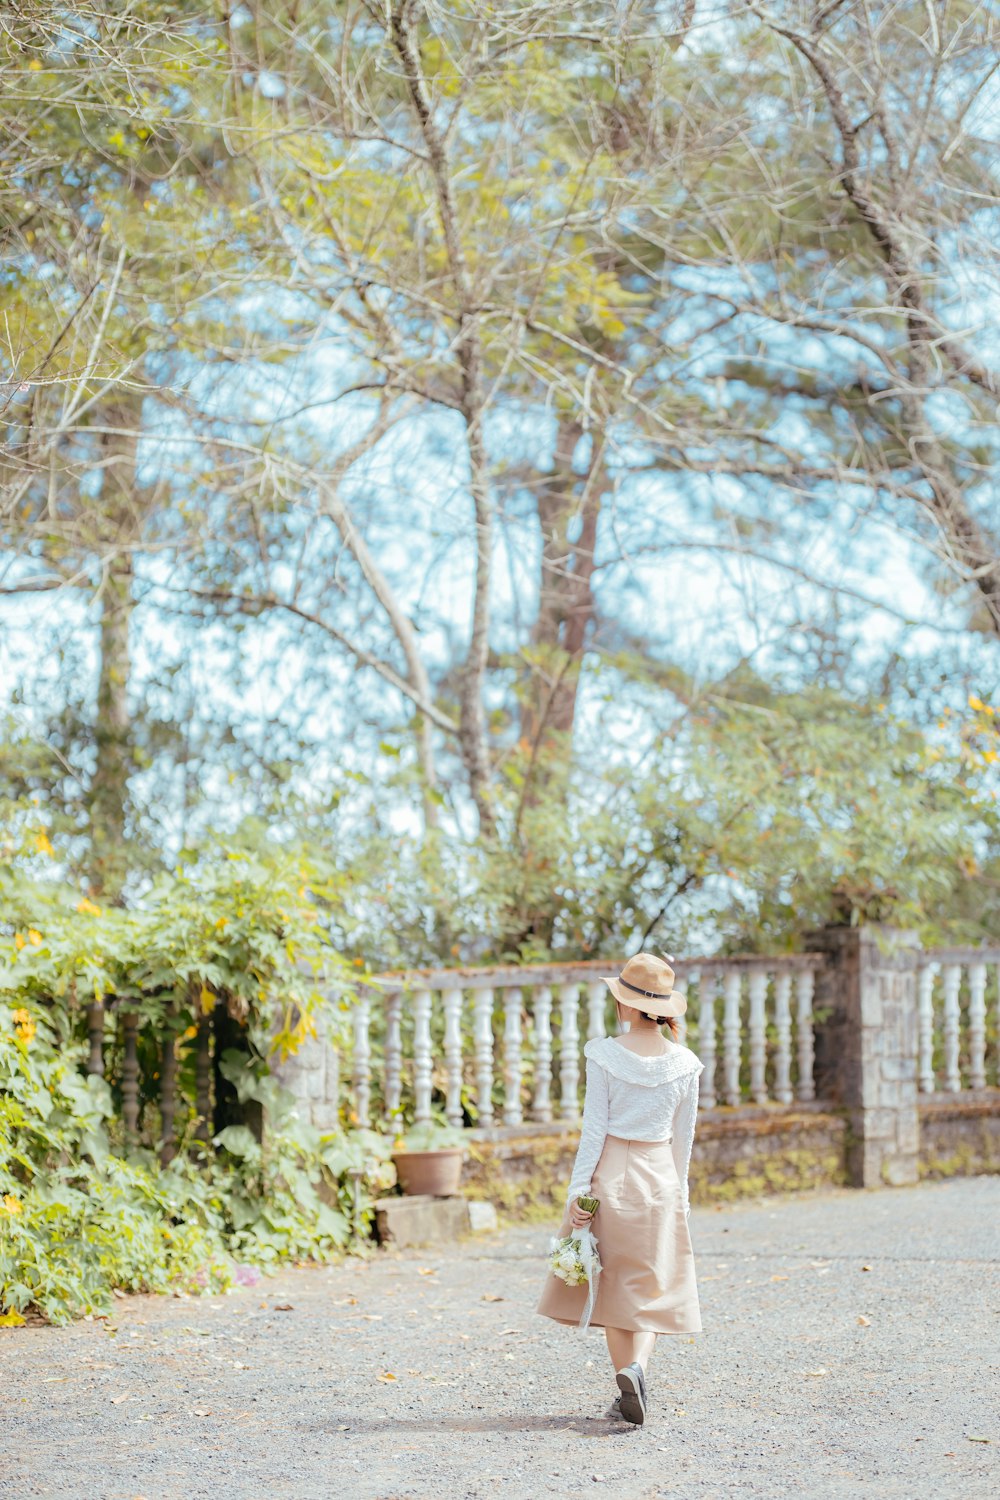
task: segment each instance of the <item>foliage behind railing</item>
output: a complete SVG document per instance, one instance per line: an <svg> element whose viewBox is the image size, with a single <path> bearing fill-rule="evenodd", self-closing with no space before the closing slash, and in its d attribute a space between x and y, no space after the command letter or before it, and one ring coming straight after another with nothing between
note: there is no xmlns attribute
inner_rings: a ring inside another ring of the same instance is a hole
<svg viewBox="0 0 1000 1500"><path fill-rule="evenodd" d="M106 1302L112 1286L158 1286L171 1276L215 1283L239 1262L267 1263L285 1255L325 1257L365 1227L374 1192L387 1185L388 1143L371 1135L312 1129L291 1110L270 1070L270 1059L291 1053L314 1029L316 1008L328 994L346 992L352 976L324 936L312 873L298 861L232 854L163 877L134 909L108 908L56 885L8 881L3 912L9 931L0 978L0 1310L14 1319L32 1302L55 1318ZM261 1139L260 1119L266 1107L269 1127Z"/></svg>

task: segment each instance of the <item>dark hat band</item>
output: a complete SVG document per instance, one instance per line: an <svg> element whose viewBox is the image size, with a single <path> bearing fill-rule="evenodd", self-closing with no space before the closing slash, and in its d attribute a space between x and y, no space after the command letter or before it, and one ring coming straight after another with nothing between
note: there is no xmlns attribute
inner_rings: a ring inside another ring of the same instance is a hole
<svg viewBox="0 0 1000 1500"><path fill-rule="evenodd" d="M671 998L673 991L665 993L647 991L632 984L619 975L617 981L636 994L649 998L664 1000Z"/></svg>

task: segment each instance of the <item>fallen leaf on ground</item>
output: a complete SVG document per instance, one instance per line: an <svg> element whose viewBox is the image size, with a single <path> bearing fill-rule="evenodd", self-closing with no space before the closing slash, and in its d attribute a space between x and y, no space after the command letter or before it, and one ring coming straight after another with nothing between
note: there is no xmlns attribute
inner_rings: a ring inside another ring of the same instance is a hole
<svg viewBox="0 0 1000 1500"><path fill-rule="evenodd" d="M991 1439L985 1436L971 1435L967 1435L968 1441L983 1443L990 1443Z"/></svg>
<svg viewBox="0 0 1000 1500"><path fill-rule="evenodd" d="M857 1321L860 1326L871 1326L871 1320L863 1315L858 1315Z"/></svg>
<svg viewBox="0 0 1000 1500"><path fill-rule="evenodd" d="M278 1312L286 1312L294 1310L293 1304L277 1304L273 1306L272 1310Z"/></svg>
<svg viewBox="0 0 1000 1500"><path fill-rule="evenodd" d="M193 1408L193 1414L198 1417L206 1417L212 1414L212 1409L206 1408Z"/></svg>
<svg viewBox="0 0 1000 1500"><path fill-rule="evenodd" d="M41 1383L58 1383L65 1382L70 1377L45 1377Z"/></svg>
<svg viewBox="0 0 1000 1500"><path fill-rule="evenodd" d="M120 1404L129 1399L132 1393L124 1393L110 1398L110 1402L115 1405Z"/></svg>
<svg viewBox="0 0 1000 1500"><path fill-rule="evenodd" d="M418 1270L418 1274L424 1276L436 1275L436 1268L419 1267Z"/></svg>
<svg viewBox="0 0 1000 1500"><path fill-rule="evenodd" d="M771 1281L774 1282L783 1281L789 1279L788 1275L776 1274L771 1276Z"/></svg>
<svg viewBox="0 0 1000 1500"><path fill-rule="evenodd" d="M383 1315L371 1314L362 1314L361 1316L362 1320L373 1321L379 1321L383 1320Z"/></svg>
<svg viewBox="0 0 1000 1500"><path fill-rule="evenodd" d="M829 1372L826 1367L820 1367L816 1369L803 1372L806 1377L821 1377L827 1375Z"/></svg>
<svg viewBox="0 0 1000 1500"><path fill-rule="evenodd" d="M112 1290L114 1296L120 1299L125 1299L127 1295L126 1292L117 1287L113 1287Z"/></svg>
<svg viewBox="0 0 1000 1500"><path fill-rule="evenodd" d="M868 1272L872 1270L871 1265L865 1264L861 1267L861 1271Z"/></svg>
<svg viewBox="0 0 1000 1500"><path fill-rule="evenodd" d="M499 1337L516 1334L519 1334L523 1331L515 1327L511 1327L500 1331Z"/></svg>
<svg viewBox="0 0 1000 1500"><path fill-rule="evenodd" d="M384 1383L390 1382L394 1382L397 1380L397 1376L393 1373L389 1372L385 1372L378 1375L377 1380Z"/></svg>

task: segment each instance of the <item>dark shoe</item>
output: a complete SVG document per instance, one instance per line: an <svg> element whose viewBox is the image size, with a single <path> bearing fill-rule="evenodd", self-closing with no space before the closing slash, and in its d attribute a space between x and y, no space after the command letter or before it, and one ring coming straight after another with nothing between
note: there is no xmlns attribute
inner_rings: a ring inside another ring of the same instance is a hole
<svg viewBox="0 0 1000 1500"><path fill-rule="evenodd" d="M646 1412L646 1387L642 1367L635 1361L616 1373L616 1381L621 1393L620 1402L621 1416L627 1421L636 1425L643 1425Z"/></svg>

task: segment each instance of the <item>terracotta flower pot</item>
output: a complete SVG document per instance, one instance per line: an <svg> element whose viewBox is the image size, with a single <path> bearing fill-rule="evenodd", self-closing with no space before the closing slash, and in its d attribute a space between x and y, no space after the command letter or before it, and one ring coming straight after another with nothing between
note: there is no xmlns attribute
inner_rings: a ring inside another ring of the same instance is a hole
<svg viewBox="0 0 1000 1500"><path fill-rule="evenodd" d="M401 1151L393 1153L392 1157L403 1192L408 1195L452 1196L458 1192L465 1149L460 1147L421 1151Z"/></svg>

